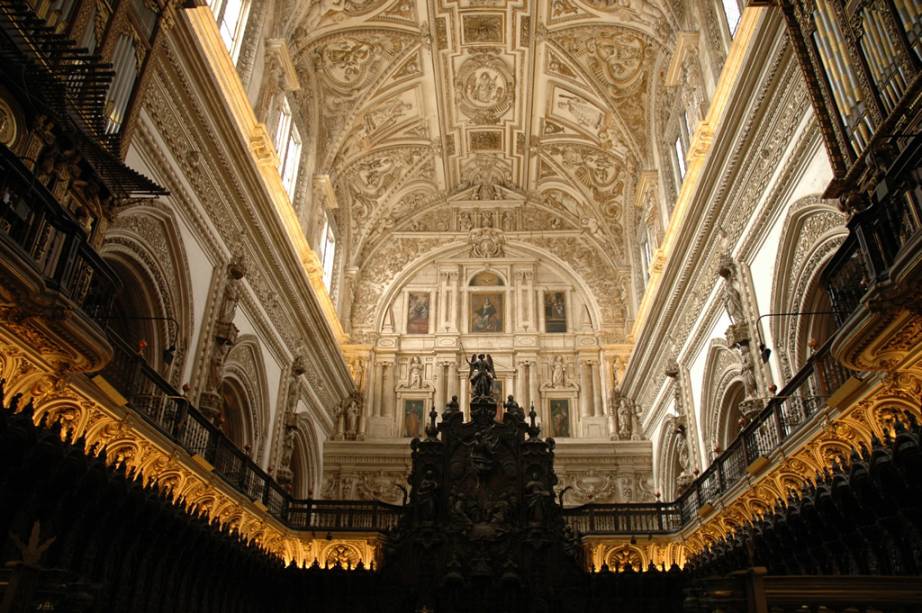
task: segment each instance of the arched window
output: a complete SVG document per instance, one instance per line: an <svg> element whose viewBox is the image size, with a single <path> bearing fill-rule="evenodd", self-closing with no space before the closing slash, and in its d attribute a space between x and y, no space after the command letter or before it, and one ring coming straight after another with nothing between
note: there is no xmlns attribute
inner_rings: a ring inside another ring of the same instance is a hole
<svg viewBox="0 0 922 613"><path fill-rule="evenodd" d="M324 284L328 292L332 292L332 287L336 247L336 238L333 227L328 215L325 211L323 217L323 226L320 238L318 254L321 260L323 273L323 278Z"/></svg>
<svg viewBox="0 0 922 613"><path fill-rule="evenodd" d="M299 130L294 123L290 106L286 97L280 98L275 134L274 143L279 159L279 171L283 185L289 197L293 201L296 187L302 149L302 142Z"/></svg>
<svg viewBox="0 0 922 613"><path fill-rule="evenodd" d="M232 59L236 63L238 57L245 28L249 9L249 0L209 0L209 5L215 16L222 39Z"/></svg>
<svg viewBox="0 0 922 613"><path fill-rule="evenodd" d="M741 9L740 0L721 0L721 7L725 25L731 38L734 37L741 18Z"/></svg>

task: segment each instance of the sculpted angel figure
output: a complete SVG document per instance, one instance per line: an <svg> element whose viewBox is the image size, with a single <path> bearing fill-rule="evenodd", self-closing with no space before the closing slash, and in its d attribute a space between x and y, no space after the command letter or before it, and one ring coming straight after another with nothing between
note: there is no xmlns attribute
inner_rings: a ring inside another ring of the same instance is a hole
<svg viewBox="0 0 922 613"><path fill-rule="evenodd" d="M470 366L470 375L469 379L473 398L482 397L490 397L492 393L493 380L495 379L495 372L492 357L489 355L480 354L478 355L474 354L467 362Z"/></svg>

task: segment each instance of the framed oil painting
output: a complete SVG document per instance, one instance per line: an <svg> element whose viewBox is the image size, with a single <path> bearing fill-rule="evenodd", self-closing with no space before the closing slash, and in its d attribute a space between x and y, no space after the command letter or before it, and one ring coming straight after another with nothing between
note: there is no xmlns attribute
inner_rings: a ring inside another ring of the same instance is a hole
<svg viewBox="0 0 922 613"><path fill-rule="evenodd" d="M421 292L410 292L408 295L407 310L407 334L427 334L429 331L430 305L430 294Z"/></svg>
<svg viewBox="0 0 922 613"><path fill-rule="evenodd" d="M421 399L404 399L404 407L403 434L405 437L412 438L420 436L423 421L425 400Z"/></svg>
<svg viewBox="0 0 922 613"><path fill-rule="evenodd" d="M470 297L470 332L479 333L502 332L504 328L504 322L503 293L472 293Z"/></svg>
<svg viewBox="0 0 922 613"><path fill-rule="evenodd" d="M570 399L549 399L549 404L550 432L553 437L570 437Z"/></svg>
<svg viewBox="0 0 922 613"><path fill-rule="evenodd" d="M544 293L545 333L565 333L567 330L567 320L566 297L565 292L556 291L552 292Z"/></svg>

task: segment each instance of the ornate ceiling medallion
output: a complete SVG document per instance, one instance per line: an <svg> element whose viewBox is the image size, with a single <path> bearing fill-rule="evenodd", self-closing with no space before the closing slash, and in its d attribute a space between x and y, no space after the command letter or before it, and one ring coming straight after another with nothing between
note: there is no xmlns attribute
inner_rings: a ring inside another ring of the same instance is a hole
<svg viewBox="0 0 922 613"><path fill-rule="evenodd" d="M325 81L335 90L341 93L350 92L362 86L374 71L374 66L380 62L382 54L374 43L351 38L342 38L325 44L316 50L318 64Z"/></svg>
<svg viewBox="0 0 922 613"><path fill-rule="evenodd" d="M515 83L512 73L503 61L492 51L475 53L460 66L455 81L456 95L461 112L478 124L495 124L513 105Z"/></svg>
<svg viewBox="0 0 922 613"><path fill-rule="evenodd" d="M603 33L587 41L587 49L593 56L590 64L598 76L604 75L615 87L624 88L628 87L637 81L643 73L642 68L644 64L646 46L642 38L629 33L621 33L617 35L610 33Z"/></svg>

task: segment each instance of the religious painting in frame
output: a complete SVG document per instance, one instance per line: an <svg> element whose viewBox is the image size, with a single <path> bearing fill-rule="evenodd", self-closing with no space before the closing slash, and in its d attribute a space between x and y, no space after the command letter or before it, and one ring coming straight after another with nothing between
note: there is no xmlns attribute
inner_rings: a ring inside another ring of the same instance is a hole
<svg viewBox="0 0 922 613"><path fill-rule="evenodd" d="M430 302L431 297L429 293L421 292L409 292L407 306L407 334L429 334Z"/></svg>
<svg viewBox="0 0 922 613"><path fill-rule="evenodd" d="M470 333L488 333L503 332L504 326L504 314L503 293L471 293L470 298Z"/></svg>
<svg viewBox="0 0 922 613"><path fill-rule="evenodd" d="M570 437L570 400L565 398L563 399L549 399L549 416L551 436L558 437Z"/></svg>
<svg viewBox="0 0 922 613"><path fill-rule="evenodd" d="M408 438L412 438L420 436L423 425L425 399L404 399L403 409L403 435Z"/></svg>
<svg viewBox="0 0 922 613"><path fill-rule="evenodd" d="M567 320L566 297L565 292L559 291L544 292L545 328L545 333L563 333L567 332Z"/></svg>

